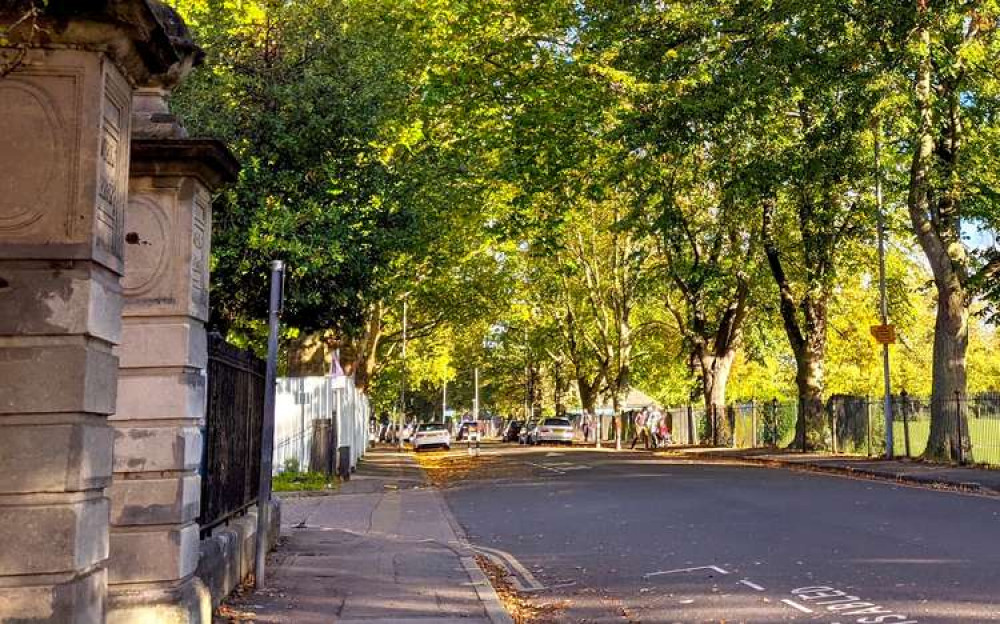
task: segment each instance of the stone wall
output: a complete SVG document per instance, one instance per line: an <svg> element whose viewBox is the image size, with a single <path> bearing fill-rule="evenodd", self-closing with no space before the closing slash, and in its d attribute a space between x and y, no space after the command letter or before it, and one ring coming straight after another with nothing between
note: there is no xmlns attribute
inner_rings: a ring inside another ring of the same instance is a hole
<svg viewBox="0 0 1000 624"><path fill-rule="evenodd" d="M257 523L256 505L250 509L247 514L213 530L211 535L201 541L199 560L196 575L209 593L212 607L217 607L223 599L244 583L253 572ZM271 512L268 519L270 528L268 536L269 549L273 549L277 544L280 534L281 507L279 498L271 501Z"/></svg>

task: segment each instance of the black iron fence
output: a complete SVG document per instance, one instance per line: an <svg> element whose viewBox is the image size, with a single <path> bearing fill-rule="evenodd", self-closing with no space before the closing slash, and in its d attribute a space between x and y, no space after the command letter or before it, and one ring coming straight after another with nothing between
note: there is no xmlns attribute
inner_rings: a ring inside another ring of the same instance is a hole
<svg viewBox="0 0 1000 624"><path fill-rule="evenodd" d="M219 335L210 333L208 341L207 403L202 480L201 512L199 520L203 533L242 512L256 502L259 482L261 433L265 388L265 363L248 351L241 350L229 344Z"/></svg>

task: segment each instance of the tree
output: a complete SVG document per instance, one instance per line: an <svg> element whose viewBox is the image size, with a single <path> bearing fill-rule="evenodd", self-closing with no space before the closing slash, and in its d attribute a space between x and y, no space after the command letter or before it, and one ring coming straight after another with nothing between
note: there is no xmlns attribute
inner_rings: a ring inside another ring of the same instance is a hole
<svg viewBox="0 0 1000 624"><path fill-rule="evenodd" d="M995 96L998 83L993 69L1000 56L1000 39L997 35L1000 10L994 3L934 2L916 0L911 10L902 13L912 31L912 44L899 52L907 55L906 71L912 75L913 129L909 138L912 148L907 204L913 230L933 273L938 298L934 338L931 432L925 455L932 459L972 458L966 411L961 406L967 391L967 353L969 342L969 308L974 297L1000 275L1000 256L995 249L979 255L970 250L963 231L977 223L995 227L999 224L995 164L997 127Z"/></svg>

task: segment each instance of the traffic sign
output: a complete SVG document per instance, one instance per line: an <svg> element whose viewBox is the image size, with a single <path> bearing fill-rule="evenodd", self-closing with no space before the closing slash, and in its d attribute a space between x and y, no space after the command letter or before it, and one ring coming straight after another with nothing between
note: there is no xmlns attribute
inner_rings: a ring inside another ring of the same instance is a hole
<svg viewBox="0 0 1000 624"><path fill-rule="evenodd" d="M893 344L897 342L895 327L892 325L875 325L870 328L872 336L876 339L879 344Z"/></svg>

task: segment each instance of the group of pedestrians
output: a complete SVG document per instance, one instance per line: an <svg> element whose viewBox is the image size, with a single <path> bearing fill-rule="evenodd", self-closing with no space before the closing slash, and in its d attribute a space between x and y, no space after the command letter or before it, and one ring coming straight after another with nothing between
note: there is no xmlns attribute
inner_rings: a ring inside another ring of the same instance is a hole
<svg viewBox="0 0 1000 624"><path fill-rule="evenodd" d="M638 442L642 439L646 449L657 448L672 444L670 425L670 420L657 406L649 406L641 410L632 410L624 412L622 416L625 422L634 422L634 436L631 443L633 449ZM580 418L580 426L585 443L596 441L598 436L601 435L600 428L601 419L585 410ZM613 417L611 421L613 427L615 422Z"/></svg>
<svg viewBox="0 0 1000 624"><path fill-rule="evenodd" d="M646 450L653 448L658 448L672 443L669 424L668 420L657 406L649 406L641 410L630 412L627 416L634 421L634 436L629 448L634 449L637 443L642 439Z"/></svg>

